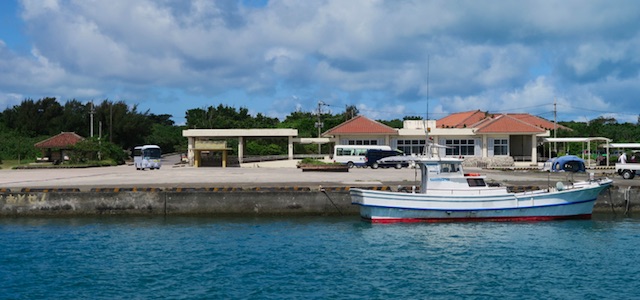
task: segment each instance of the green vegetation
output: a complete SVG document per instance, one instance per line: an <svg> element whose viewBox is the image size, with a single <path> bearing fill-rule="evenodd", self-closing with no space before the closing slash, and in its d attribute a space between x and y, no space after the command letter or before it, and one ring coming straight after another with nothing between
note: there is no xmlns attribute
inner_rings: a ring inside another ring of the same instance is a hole
<svg viewBox="0 0 640 300"><path fill-rule="evenodd" d="M74 99L61 103L54 98L44 98L39 100L26 99L19 105L7 108L0 113L0 163L2 168L10 168L22 164L35 162L35 158L43 154L33 144L63 132L74 132L88 139L76 146L73 152L73 161L64 164L71 165L103 164L103 160L109 163L122 163L127 157L127 153L135 146L145 144L157 144L162 148L163 153L186 152L187 139L181 136L183 129L279 128L296 128L300 137L318 137L319 133L316 124L318 117L316 112L294 111L281 121L259 113L255 116L250 115L248 109L243 107L238 108L221 105L190 109L185 112L186 125L182 126L173 123L171 114L156 115L147 111L139 112L136 105L130 106L123 101L116 102L104 100L93 103L83 103ZM557 137L607 137L616 142L640 142L640 125L629 123L618 123L615 119L600 117L588 122L562 122L558 123L572 130L558 130ZM246 155L276 155L287 153L287 141L283 139L247 139L246 148ZM344 111L334 114L324 112L319 116L323 125L320 134L360 114L355 106L348 106ZM317 154L318 145L308 145L296 144L294 151L299 154ZM401 128L403 120L416 120L420 117L408 116L402 119L377 120L393 128ZM573 144L569 143L567 148L572 154L582 150L583 145L578 143ZM322 145L321 153L331 153L330 145ZM237 154L237 142L229 141L229 144ZM597 153L597 144L592 142L591 149L592 153ZM91 112L93 112L93 138L91 138ZM549 145L545 144L546 149L539 149L547 152ZM616 160L613 156L608 159Z"/></svg>
<svg viewBox="0 0 640 300"><path fill-rule="evenodd" d="M109 159L109 160L92 161L88 161L80 163L75 162L60 164L56 165L52 163L22 164L11 167L14 169L56 169L79 168L96 167L115 166L119 164L118 162Z"/></svg>
<svg viewBox="0 0 640 300"><path fill-rule="evenodd" d="M22 161L16 160L8 160L4 159L0 164L0 169L12 169L19 166L27 165L34 161L30 161L20 160Z"/></svg>
<svg viewBox="0 0 640 300"><path fill-rule="evenodd" d="M635 143L640 142L640 122L636 123L618 123L616 119L612 118L599 117L587 122L559 122L559 124L572 130L558 130L557 137L603 137L611 139L614 143ZM563 149L562 153L568 152L572 154L580 154L583 148L588 146L581 143L567 143L567 149ZM605 142L592 142L589 149L591 154L593 159L597 158L598 154L606 149L598 148ZM610 162L615 163L617 159L617 155L612 155L609 159ZM546 147L551 146L547 144ZM544 150L549 151L548 148Z"/></svg>
<svg viewBox="0 0 640 300"><path fill-rule="evenodd" d="M24 100L21 104L6 109L0 113L0 160L17 160L29 162L34 162L36 157L42 156L41 151L33 146L36 143L63 132L74 132L88 139L83 143L78 145L74 152L72 164L86 164L90 161L99 161L106 160L121 164L128 157L124 151L130 150L135 146L148 143L159 144L165 153L186 151L187 140L181 136L183 126L176 126L169 115L155 115L148 112L139 112L136 105L130 106L123 101L113 102L105 99L101 102L89 103L84 104L76 100L70 100L62 105L54 98L44 98L36 101L30 99ZM91 138L91 112L93 112L93 138Z"/></svg>
<svg viewBox="0 0 640 300"><path fill-rule="evenodd" d="M326 162L313 158L312 158L306 157L308 158L304 158L297 164L302 165L319 165L317 166L326 165L343 165L345 164L330 162L331 163Z"/></svg>

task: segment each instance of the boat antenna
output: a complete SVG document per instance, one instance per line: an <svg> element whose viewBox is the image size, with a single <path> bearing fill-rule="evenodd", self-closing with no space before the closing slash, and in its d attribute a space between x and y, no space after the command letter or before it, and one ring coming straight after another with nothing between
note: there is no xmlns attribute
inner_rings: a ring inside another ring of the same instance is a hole
<svg viewBox="0 0 640 300"><path fill-rule="evenodd" d="M432 152L431 147L431 145L429 141L429 132L428 128L429 116L429 86L430 64L430 56L428 53L427 57L427 61L426 92L426 117L423 123L423 125L425 133L425 147L423 151L425 152L424 155L430 157Z"/></svg>

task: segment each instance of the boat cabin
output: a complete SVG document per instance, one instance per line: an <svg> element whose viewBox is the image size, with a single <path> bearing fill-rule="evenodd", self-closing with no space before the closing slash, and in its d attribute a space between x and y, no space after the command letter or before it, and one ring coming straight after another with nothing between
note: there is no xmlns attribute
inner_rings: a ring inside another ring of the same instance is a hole
<svg viewBox="0 0 640 300"><path fill-rule="evenodd" d="M420 166L421 174L421 184L420 193L426 193L428 189L429 191L443 190L450 190L476 188L486 188L485 177L475 173L464 173L462 164L463 160L454 158L440 158L436 159L428 159L415 162Z"/></svg>

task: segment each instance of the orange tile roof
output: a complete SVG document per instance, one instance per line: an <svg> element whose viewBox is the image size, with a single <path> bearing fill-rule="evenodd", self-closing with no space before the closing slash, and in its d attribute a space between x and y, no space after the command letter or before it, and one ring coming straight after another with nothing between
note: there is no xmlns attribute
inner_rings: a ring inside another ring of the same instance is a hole
<svg viewBox="0 0 640 300"><path fill-rule="evenodd" d="M479 110L463 112L452 114L436 121L436 127L441 128L464 128L469 127L474 124L486 118L486 113Z"/></svg>
<svg viewBox="0 0 640 300"><path fill-rule="evenodd" d="M478 110L465 112L455 113L436 121L438 128L477 128L476 133L543 133L554 128L554 123L539 117L524 113L502 114L493 114ZM362 116L358 116L322 133L322 135L369 134L397 134L397 130L385 125ZM557 125L561 129L570 129L563 126Z"/></svg>
<svg viewBox="0 0 640 300"><path fill-rule="evenodd" d="M367 118L363 116L358 116L328 130L322 134L322 136L329 135L357 134L397 134L397 130L388 126L373 120Z"/></svg>
<svg viewBox="0 0 640 300"><path fill-rule="evenodd" d="M527 123L532 124L541 128L548 130L553 130L554 128L554 123L545 119L539 117L524 113L516 113L512 114L508 114L508 115L516 118ZM557 124L557 129L571 130L570 128Z"/></svg>
<svg viewBox="0 0 640 300"><path fill-rule="evenodd" d="M469 127L477 128L476 133L543 133L547 130L519 119L511 115L502 114L481 121Z"/></svg>
<svg viewBox="0 0 640 300"><path fill-rule="evenodd" d="M59 134L42 141L33 145L37 148L54 148L67 149L71 146L84 139L84 138L80 136L73 132L63 132Z"/></svg>

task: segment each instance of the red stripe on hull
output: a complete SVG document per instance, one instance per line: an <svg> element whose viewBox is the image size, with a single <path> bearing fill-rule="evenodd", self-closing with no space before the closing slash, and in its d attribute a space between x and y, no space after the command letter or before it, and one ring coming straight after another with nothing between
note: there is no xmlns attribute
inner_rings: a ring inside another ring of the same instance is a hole
<svg viewBox="0 0 640 300"><path fill-rule="evenodd" d="M369 219L364 218L372 223L388 224L395 223L432 223L455 222L526 222L539 221L562 220L581 219L585 220L591 219L592 215L590 214L580 214L582 215L559 216L534 216L512 217L499 217L477 218L396 218L390 219L386 218L376 219L375 218Z"/></svg>

